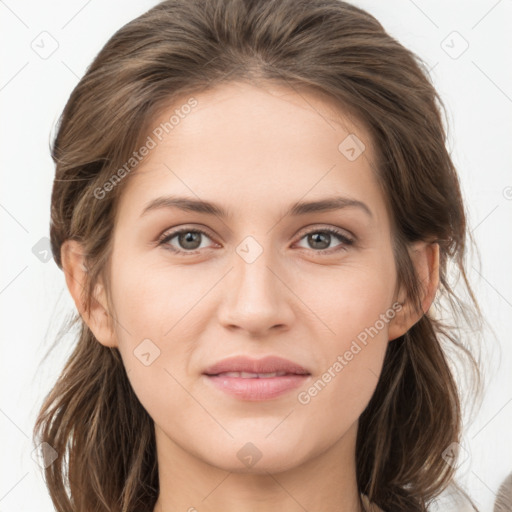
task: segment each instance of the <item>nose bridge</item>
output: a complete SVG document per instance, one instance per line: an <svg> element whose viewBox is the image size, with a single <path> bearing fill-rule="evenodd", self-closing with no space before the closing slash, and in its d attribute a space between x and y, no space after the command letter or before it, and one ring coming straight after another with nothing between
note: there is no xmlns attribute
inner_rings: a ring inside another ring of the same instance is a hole
<svg viewBox="0 0 512 512"><path fill-rule="evenodd" d="M226 295L220 313L220 321L226 326L236 326L248 331L262 332L277 325L282 326L290 323L292 312L287 289L276 275L278 266L271 247L266 247L253 236L248 236L237 246L233 255L233 269L227 284Z"/></svg>

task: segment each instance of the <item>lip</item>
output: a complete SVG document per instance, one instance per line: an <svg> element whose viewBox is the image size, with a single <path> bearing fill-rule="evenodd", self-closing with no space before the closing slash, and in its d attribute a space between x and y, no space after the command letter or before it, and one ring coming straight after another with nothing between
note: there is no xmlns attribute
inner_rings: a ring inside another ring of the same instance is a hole
<svg viewBox="0 0 512 512"><path fill-rule="evenodd" d="M253 359L241 356L236 356L221 361L211 366L203 372L206 381L214 385L218 389L241 400L260 401L274 399L302 385L311 375L309 371L300 365L289 360L274 356L268 356L261 359ZM287 372L283 375L268 377L246 377L227 375L231 372L244 372L257 374L280 373Z"/></svg>
<svg viewBox="0 0 512 512"><path fill-rule="evenodd" d="M244 356L236 356L224 359L207 368L203 373L210 376L228 372L270 373L277 372L285 372L289 374L306 375L310 375L309 371L297 363L277 356L267 356L259 359L255 359Z"/></svg>

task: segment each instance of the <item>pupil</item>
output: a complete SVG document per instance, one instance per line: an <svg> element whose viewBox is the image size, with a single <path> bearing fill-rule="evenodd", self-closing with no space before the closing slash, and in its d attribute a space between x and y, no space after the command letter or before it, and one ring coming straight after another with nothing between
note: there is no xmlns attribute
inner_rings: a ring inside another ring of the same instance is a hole
<svg viewBox="0 0 512 512"><path fill-rule="evenodd" d="M314 248L323 249L328 248L330 240L330 235L327 233L317 233L309 235L309 240L308 241L312 244ZM320 248L317 244L318 241L320 244ZM322 239L323 237L323 241L322 243Z"/></svg>
<svg viewBox="0 0 512 512"><path fill-rule="evenodd" d="M197 232L188 232L184 233L181 233L179 237L180 244L187 249L196 249L200 244L200 238L201 234ZM189 245L191 242L192 246Z"/></svg>

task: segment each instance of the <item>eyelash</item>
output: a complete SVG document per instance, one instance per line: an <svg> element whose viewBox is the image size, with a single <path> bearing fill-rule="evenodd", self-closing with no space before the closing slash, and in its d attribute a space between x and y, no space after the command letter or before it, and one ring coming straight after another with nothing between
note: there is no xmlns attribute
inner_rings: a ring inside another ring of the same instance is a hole
<svg viewBox="0 0 512 512"><path fill-rule="evenodd" d="M328 254L342 250L346 250L346 246L354 245L354 240L348 237L340 231L333 228L324 228L322 229L315 229L307 232L302 235L299 240L301 240L310 234L319 233L327 233L338 237L342 244L339 246L334 248L318 250L310 249L306 249L317 254ZM189 232L200 233L211 239L212 237L204 230L197 228L184 228L168 233L164 233L158 242L158 245L167 245L166 249L171 251L176 254L196 255L202 249L198 249L189 251L174 248L167 243L178 235Z"/></svg>

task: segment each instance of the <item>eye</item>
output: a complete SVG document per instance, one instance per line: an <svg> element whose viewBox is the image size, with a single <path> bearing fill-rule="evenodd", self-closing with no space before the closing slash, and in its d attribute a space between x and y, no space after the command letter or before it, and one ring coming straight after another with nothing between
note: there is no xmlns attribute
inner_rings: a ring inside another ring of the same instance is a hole
<svg viewBox="0 0 512 512"><path fill-rule="evenodd" d="M204 237L211 239L206 231L196 228L182 228L165 234L158 240L158 245L161 245L175 253L192 255L207 247L202 244ZM332 228L311 230L303 235L300 240L306 239L306 241L314 252L322 254L346 250L346 247L353 244L354 240L339 230ZM330 247L333 237L337 238L341 243L334 247ZM171 242L176 238L175 242L178 246Z"/></svg>
<svg viewBox="0 0 512 512"><path fill-rule="evenodd" d="M340 250L346 250L346 246L353 245L354 240L335 228L327 228L325 229L321 229L311 230L302 236L301 240L306 239L306 241L317 253L332 252L336 252ZM329 247L334 237L337 238L341 243L335 247Z"/></svg>
<svg viewBox="0 0 512 512"><path fill-rule="evenodd" d="M203 248L200 240L205 237L210 238L206 232L199 229L183 228L169 233L164 234L162 238L159 240L158 245L163 245L170 250L177 253L195 254L198 250ZM171 242L175 238L179 247L174 246Z"/></svg>

